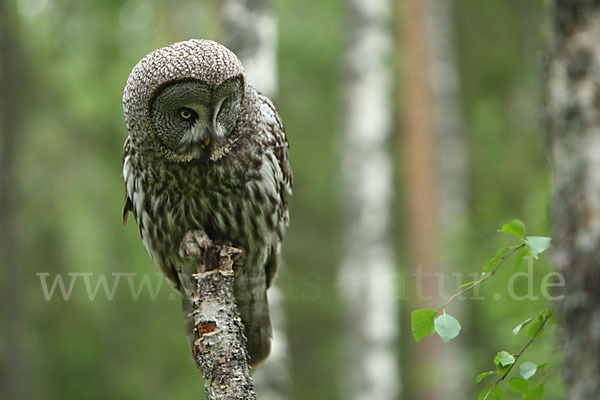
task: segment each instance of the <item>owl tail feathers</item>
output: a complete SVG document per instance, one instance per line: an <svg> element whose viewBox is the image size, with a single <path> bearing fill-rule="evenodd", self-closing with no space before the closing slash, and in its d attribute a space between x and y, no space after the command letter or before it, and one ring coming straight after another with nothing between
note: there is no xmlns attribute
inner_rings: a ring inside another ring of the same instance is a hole
<svg viewBox="0 0 600 400"><path fill-rule="evenodd" d="M271 349L271 344L272 334L269 316L268 314L261 316L262 320L258 323L246 326L245 327L245 333L247 340L247 348L249 355L251 367L254 367L267 358Z"/></svg>
<svg viewBox="0 0 600 400"><path fill-rule="evenodd" d="M269 314L267 309L266 313L262 310L258 310L252 315L251 324L244 323L244 332L247 339L247 349L249 354L251 367L254 367L267 358L270 352L272 333ZM184 317L186 334L188 345L193 355L194 343L198 336L194 331L195 326L193 314L193 306L185 295L181 296ZM194 359L194 363L200 370L200 368ZM242 320L247 320L243 315Z"/></svg>
<svg viewBox="0 0 600 400"><path fill-rule="evenodd" d="M194 358L194 351L194 343L197 337L194 331L195 325L193 314L194 310L191 303L186 296L182 294L181 298L182 304L182 308L184 316L185 327L188 345L191 351L192 358ZM193 359L194 363L199 370L201 369L198 364L195 359Z"/></svg>

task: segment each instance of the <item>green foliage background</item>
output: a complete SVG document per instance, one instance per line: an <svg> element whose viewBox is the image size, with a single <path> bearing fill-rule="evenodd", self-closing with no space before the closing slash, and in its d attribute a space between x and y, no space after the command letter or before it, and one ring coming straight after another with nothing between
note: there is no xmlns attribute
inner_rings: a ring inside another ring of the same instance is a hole
<svg viewBox="0 0 600 400"><path fill-rule="evenodd" d="M146 290L134 301L126 284L119 284L112 302L101 293L91 302L80 279L69 302L56 295L46 302L37 273L48 272L50 282L56 274L93 273L92 285L99 275L126 272L137 273L136 286L146 273L154 286L163 278L143 249L133 220L123 229L120 215L123 198L121 151L126 132L121 111L122 90L131 68L145 53L173 42L194 37L211 37L215 24L208 1L106 0L17 0L12 10L24 51L23 113L24 133L18 138L17 167L18 235L21 261L19 289L26 308L20 325L29 395L33 399L193 399L204 392L187 350L179 305L165 281L154 301ZM285 263L278 280L285 297L295 399L337 399L344 332L335 278L339 253L340 197L336 187L338 146L342 117L340 113L341 54L344 43L344 3L340 0L308 0L297 2L279 0L275 2L279 21L279 94L276 103L287 129L295 178L295 193L291 201L292 223L285 241ZM451 257L465 274L479 269L507 239L494 231L514 216L526 221L530 234L547 235L548 175L544 161L539 106L541 97L544 21L543 2L514 0L456 1L455 15L464 113L469 154L469 216L466 239L452 244ZM463 383L471 394L477 392L474 376L493 367L491 360L498 350L518 351L526 338L512 335L512 328L547 305L544 301L514 301L506 297L506 284L512 271L506 267L480 289L488 301L463 301L457 314L463 327L460 356L471 379ZM407 313L417 305L404 300L399 351L403 355L404 387L408 392L419 385L445 385L430 375L414 377L406 371L415 370ZM395 191L395 236L399 272L411 286L406 244L407 228L402 209L404 188L399 183ZM550 329L523 359L558 364L561 356ZM540 281L548 267L543 260L535 265L534 293L540 296ZM548 382L547 399L561 399L560 378ZM401 149L401 133L395 132L390 148ZM501 293L503 301L492 300L493 293ZM401 47L395 62L403 60ZM460 283L472 280L465 275Z"/></svg>

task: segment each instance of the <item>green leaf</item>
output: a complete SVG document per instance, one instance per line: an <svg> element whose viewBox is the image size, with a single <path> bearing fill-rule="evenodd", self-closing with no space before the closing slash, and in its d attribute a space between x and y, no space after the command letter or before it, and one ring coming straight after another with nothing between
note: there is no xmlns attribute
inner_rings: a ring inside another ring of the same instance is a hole
<svg viewBox="0 0 600 400"><path fill-rule="evenodd" d="M467 282L460 285L460 288L462 288L470 286L476 282L477 281L469 281L471 282Z"/></svg>
<svg viewBox="0 0 600 400"><path fill-rule="evenodd" d="M548 362L545 362L537 365L537 370L540 371L546 367L548 366Z"/></svg>
<svg viewBox="0 0 600 400"><path fill-rule="evenodd" d="M530 253L534 258L538 259L540 254L549 248L552 239L548 237L533 236L529 236L525 238L525 243Z"/></svg>
<svg viewBox="0 0 600 400"><path fill-rule="evenodd" d="M528 331L528 335L531 337L534 337L536 333L550 312L548 309L542 309L535 318L535 322L530 327ZM538 335L538 336L542 336L543 332L545 328L545 324L544 326L540 331Z"/></svg>
<svg viewBox="0 0 600 400"><path fill-rule="evenodd" d="M526 394L530 391L530 383L528 380L521 377L512 377L509 381L508 385L510 390L517 392L517 393Z"/></svg>
<svg viewBox="0 0 600 400"><path fill-rule="evenodd" d="M512 269L516 272L519 268L524 258L528 253L529 252L525 249L518 254L513 264Z"/></svg>
<svg viewBox="0 0 600 400"><path fill-rule="evenodd" d="M533 338L536 334L537 332L538 337L541 337L544 331L544 328L541 329L538 334L538 329L542 326L543 320L538 317L534 323L530 327L528 331L528 333L529 337Z"/></svg>
<svg viewBox="0 0 600 400"><path fill-rule="evenodd" d="M487 398L485 397L488 393L492 387L492 385L489 385L483 389L479 394L478 396L478 400L482 400L486 398L486 400L502 400L504 397L504 392L500 386L495 386L491 391L487 397Z"/></svg>
<svg viewBox="0 0 600 400"><path fill-rule="evenodd" d="M527 325L535 318L533 317L531 317L523 321L515 327L512 331L514 335L516 335Z"/></svg>
<svg viewBox="0 0 600 400"><path fill-rule="evenodd" d="M479 394L477 399L479 400L483 400L484 399L486 394L491 390L492 386L493 385L487 385Z"/></svg>
<svg viewBox="0 0 600 400"><path fill-rule="evenodd" d="M426 335L433 334L434 332L434 319L438 312L434 310L425 309L420 310L416 310L411 313L411 330L414 338L417 343Z"/></svg>
<svg viewBox="0 0 600 400"><path fill-rule="evenodd" d="M510 250L510 247L501 247L496 253L493 258L492 258L484 265L483 270L485 272L498 263L503 256Z"/></svg>
<svg viewBox="0 0 600 400"><path fill-rule="evenodd" d="M435 319L434 324L435 332L441 337L444 342L447 342L456 337L459 333L461 329L461 325L455 318L448 314L444 313Z"/></svg>
<svg viewBox="0 0 600 400"><path fill-rule="evenodd" d="M496 371L486 371L488 372L484 372L476 376L476 382L479 383L484 379L489 376L496 374Z"/></svg>
<svg viewBox="0 0 600 400"><path fill-rule="evenodd" d="M514 356L506 351L501 351L495 356L494 361L495 365L503 367L506 367L511 365L514 364L515 360Z"/></svg>
<svg viewBox="0 0 600 400"><path fill-rule="evenodd" d="M498 231L514 235L519 237L523 237L525 233L525 224L521 221L517 219L513 219L513 220L506 224L502 226L502 228Z"/></svg>
<svg viewBox="0 0 600 400"><path fill-rule="evenodd" d="M527 394L523 396L522 400L543 400L544 388L542 384L538 384L532 388L531 389Z"/></svg>
<svg viewBox="0 0 600 400"><path fill-rule="evenodd" d="M509 371L511 367L510 365L505 367L500 366L502 365L497 365L497 374L501 376L502 376L508 372L510 372Z"/></svg>
<svg viewBox="0 0 600 400"><path fill-rule="evenodd" d="M519 371L521 376L525 379L529 379L535 375L537 371L538 367L535 363L529 362L525 362L519 366Z"/></svg>

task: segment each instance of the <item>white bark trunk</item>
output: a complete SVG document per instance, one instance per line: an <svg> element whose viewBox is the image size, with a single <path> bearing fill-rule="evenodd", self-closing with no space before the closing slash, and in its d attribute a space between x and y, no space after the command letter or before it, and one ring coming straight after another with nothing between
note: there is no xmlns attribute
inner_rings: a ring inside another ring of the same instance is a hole
<svg viewBox="0 0 600 400"><path fill-rule="evenodd" d="M223 0L221 12L223 26L222 31L223 43L233 51L239 57L243 64L250 82L255 88L268 97L276 96L277 89L277 19L269 0Z"/></svg>
<svg viewBox="0 0 600 400"><path fill-rule="evenodd" d="M390 198L392 194L392 165L387 150L387 142L390 138L392 105L390 60L391 50L390 3L386 0L349 0L347 4L347 44L344 60L346 79L344 85L344 107L345 125L341 149L341 192L347 224L343 232L343 254L339 276L342 299L346 312L347 357L343 377L344 399L396 399L400 390L400 378L396 354L398 318L395 265L393 252L390 243Z"/></svg>
<svg viewBox="0 0 600 400"><path fill-rule="evenodd" d="M564 325L563 344L565 358L564 371L568 399L588 400L600 398L600 298L600 151L600 48L598 40L600 36L600 5L598 1L576 0L552 0L550 10L551 36L548 50L549 62L547 66L546 99L546 113L548 152L552 175L552 195L551 212L554 242L551 254L556 267L564 276L564 298L556 308Z"/></svg>
<svg viewBox="0 0 600 400"><path fill-rule="evenodd" d="M253 377L258 398L262 400L283 400L290 397L291 385L290 362L288 350L287 334L285 330L286 322L283 300L283 294L275 282L268 291L268 295L273 337L271 347L271 352L268 358L253 371Z"/></svg>
<svg viewBox="0 0 600 400"><path fill-rule="evenodd" d="M223 44L230 48L241 60L251 84L259 91L272 99L277 95L277 19L270 0L223 0L221 11ZM273 335L270 356L253 371L255 388L259 398L263 400L282 400L289 398L291 387L290 362L288 352L288 345L285 328L286 324L282 293L277 286L277 279L268 291L269 304Z"/></svg>

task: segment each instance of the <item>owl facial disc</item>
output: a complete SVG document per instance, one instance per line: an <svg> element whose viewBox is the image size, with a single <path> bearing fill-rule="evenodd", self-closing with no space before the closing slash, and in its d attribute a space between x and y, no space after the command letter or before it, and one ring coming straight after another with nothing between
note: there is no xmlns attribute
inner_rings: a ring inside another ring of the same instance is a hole
<svg viewBox="0 0 600 400"><path fill-rule="evenodd" d="M164 148L166 153L172 155L175 161L186 161L206 157L215 160L214 154L223 154L227 143L235 129L243 99L243 77L239 76L215 86L196 79L178 81L167 84L158 90L151 104L150 113L153 129L159 142Z"/></svg>

